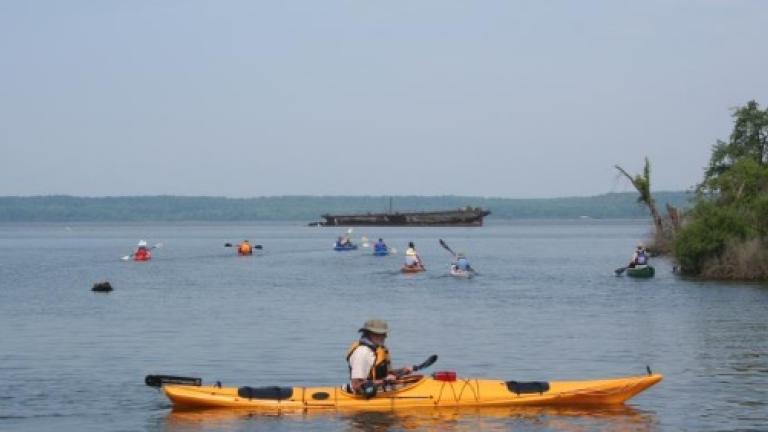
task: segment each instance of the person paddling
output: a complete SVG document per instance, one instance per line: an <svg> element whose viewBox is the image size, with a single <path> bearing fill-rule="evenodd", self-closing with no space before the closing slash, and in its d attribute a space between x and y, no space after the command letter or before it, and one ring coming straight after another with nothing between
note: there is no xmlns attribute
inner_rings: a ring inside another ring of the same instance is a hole
<svg viewBox="0 0 768 432"><path fill-rule="evenodd" d="M386 254L388 251L388 247L381 237L374 245L374 252L378 254Z"/></svg>
<svg viewBox="0 0 768 432"><path fill-rule="evenodd" d="M648 265L648 259L647 252L642 244L638 244L627 268L634 268L640 265Z"/></svg>
<svg viewBox="0 0 768 432"><path fill-rule="evenodd" d="M244 256L248 255L252 255L253 251L253 249L248 240L244 240L243 242L238 245L238 255Z"/></svg>
<svg viewBox="0 0 768 432"><path fill-rule="evenodd" d="M413 372L413 367L405 367L398 369L391 369L391 361L389 352L384 343L388 333L388 325L386 321L378 319L371 319L366 321L359 330L361 338L350 346L346 357L350 373L350 380L347 390L352 393L365 395L369 397L375 395L377 387L383 387L388 382L396 380L398 376L406 375Z"/></svg>
<svg viewBox="0 0 768 432"><path fill-rule="evenodd" d="M350 235L344 235L338 237L336 244L337 247L349 247L353 246L352 242L349 236Z"/></svg>
<svg viewBox="0 0 768 432"><path fill-rule="evenodd" d="M146 241L141 239L138 243L136 251L133 254L133 259L136 261L146 261L151 259L151 252Z"/></svg>
<svg viewBox="0 0 768 432"><path fill-rule="evenodd" d="M456 256L456 260L452 263L452 267L461 271L470 272L474 271L464 253L460 251Z"/></svg>
<svg viewBox="0 0 768 432"><path fill-rule="evenodd" d="M408 248L405 253L405 266L409 268L423 267L423 262L422 260L416 251L415 246L413 242L409 242Z"/></svg>

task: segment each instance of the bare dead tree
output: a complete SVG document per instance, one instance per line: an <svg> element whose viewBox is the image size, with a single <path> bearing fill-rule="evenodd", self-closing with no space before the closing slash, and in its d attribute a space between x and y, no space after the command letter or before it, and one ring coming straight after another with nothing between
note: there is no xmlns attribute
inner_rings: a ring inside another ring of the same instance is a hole
<svg viewBox="0 0 768 432"><path fill-rule="evenodd" d="M643 170L643 174L639 174L633 177L625 170L617 164L615 168L628 179L639 193L638 202L642 202L648 207L656 229L657 236L663 235L663 226L662 219L656 208L655 201L651 195L650 186L650 164L647 156L645 159L645 165Z"/></svg>

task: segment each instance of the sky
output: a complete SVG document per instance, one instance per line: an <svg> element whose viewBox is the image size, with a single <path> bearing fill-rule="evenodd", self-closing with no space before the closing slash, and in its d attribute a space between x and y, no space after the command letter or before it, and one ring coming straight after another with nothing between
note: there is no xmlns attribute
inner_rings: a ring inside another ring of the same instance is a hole
<svg viewBox="0 0 768 432"><path fill-rule="evenodd" d="M238 197L287 195L463 195L519 198L581 196L633 190L630 184L617 176L614 164L639 174L646 156L651 161L653 190L686 190L700 181L716 139L727 140L732 128L732 110L752 99L768 105L768 2L760 0L622 1L314 1L28 1L0 1L0 195L208 195Z"/></svg>

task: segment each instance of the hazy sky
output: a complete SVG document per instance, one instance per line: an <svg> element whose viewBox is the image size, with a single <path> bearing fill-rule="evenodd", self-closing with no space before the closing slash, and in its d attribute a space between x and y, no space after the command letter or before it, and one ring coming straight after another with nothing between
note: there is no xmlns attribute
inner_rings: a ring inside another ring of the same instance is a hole
<svg viewBox="0 0 768 432"><path fill-rule="evenodd" d="M0 1L0 195L67 194L94 196L164 194L231 196L385 194L454 194L509 197L543 197L598 194L632 189L617 178L614 163L639 173L645 156L651 159L654 190L684 190L699 181L716 138L727 139L732 126L731 109L752 99L768 105L768 1L751 1L413 1L10 1Z"/></svg>

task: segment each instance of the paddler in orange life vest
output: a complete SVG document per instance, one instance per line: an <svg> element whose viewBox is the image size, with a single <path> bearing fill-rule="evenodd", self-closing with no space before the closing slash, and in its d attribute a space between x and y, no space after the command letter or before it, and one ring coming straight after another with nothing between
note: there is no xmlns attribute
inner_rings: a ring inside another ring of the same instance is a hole
<svg viewBox="0 0 768 432"><path fill-rule="evenodd" d="M244 240L243 242L238 245L238 255L252 255L253 251L252 247L249 242L248 240Z"/></svg>
<svg viewBox="0 0 768 432"><path fill-rule="evenodd" d="M149 249L145 240L139 240L136 251L133 254L133 259L136 261L148 261L151 257L151 253Z"/></svg>
<svg viewBox="0 0 768 432"><path fill-rule="evenodd" d="M413 367L406 367L399 369L391 369L391 362L389 352L384 344L388 331L388 325L386 321L377 319L370 319L364 323L363 327L358 330L362 334L359 340L352 344L347 353L347 360L350 372L350 382L346 389L353 393L365 395L369 397L375 395L377 387L381 387L388 382L396 380L398 376L406 375L413 372Z"/></svg>

